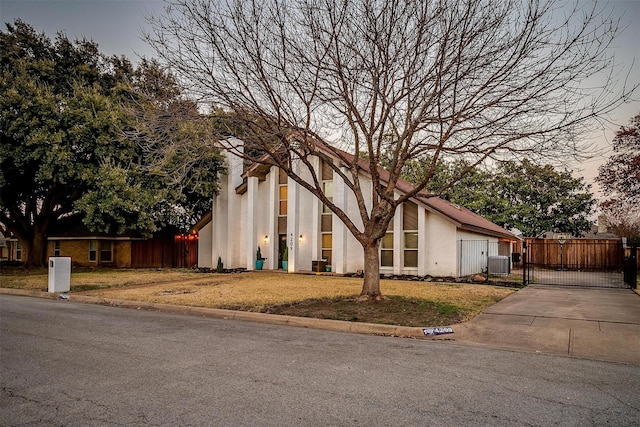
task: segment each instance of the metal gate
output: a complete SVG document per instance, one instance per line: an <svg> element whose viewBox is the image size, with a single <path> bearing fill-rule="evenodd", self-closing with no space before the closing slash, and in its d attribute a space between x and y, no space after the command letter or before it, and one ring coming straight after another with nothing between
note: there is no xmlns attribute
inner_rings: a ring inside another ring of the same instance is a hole
<svg viewBox="0 0 640 427"><path fill-rule="evenodd" d="M543 284L591 287L626 288L630 286L625 281L625 251L621 240L617 239L528 239L525 244L526 250L524 272L524 282L530 284Z"/></svg>

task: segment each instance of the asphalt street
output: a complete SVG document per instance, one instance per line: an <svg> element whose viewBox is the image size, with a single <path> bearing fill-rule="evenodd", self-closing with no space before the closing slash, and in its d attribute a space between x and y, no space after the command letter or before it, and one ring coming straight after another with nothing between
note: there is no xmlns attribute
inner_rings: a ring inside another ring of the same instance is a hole
<svg viewBox="0 0 640 427"><path fill-rule="evenodd" d="M70 301L0 295L0 425L114 426L119 425L267 426L492 425L637 425L640 418L640 368L634 365L466 346L445 342L373 336L162 313L75 303Z"/></svg>

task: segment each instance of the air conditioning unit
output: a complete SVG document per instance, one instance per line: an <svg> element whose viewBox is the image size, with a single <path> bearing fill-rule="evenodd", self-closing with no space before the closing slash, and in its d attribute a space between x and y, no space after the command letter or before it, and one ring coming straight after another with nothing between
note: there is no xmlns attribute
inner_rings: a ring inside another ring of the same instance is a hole
<svg viewBox="0 0 640 427"><path fill-rule="evenodd" d="M488 274L493 275L506 275L510 274L510 270L511 266L510 260L508 256L488 256Z"/></svg>

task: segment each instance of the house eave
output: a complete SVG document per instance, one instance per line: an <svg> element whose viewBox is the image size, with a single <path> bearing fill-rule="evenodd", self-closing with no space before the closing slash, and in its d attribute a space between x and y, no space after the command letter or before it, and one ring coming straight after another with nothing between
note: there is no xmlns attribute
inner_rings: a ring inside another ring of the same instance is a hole
<svg viewBox="0 0 640 427"><path fill-rule="evenodd" d="M145 240L145 238L128 237L102 236L91 235L89 236L48 236L46 241L53 241L58 240L62 241L81 240L99 240L122 241L136 241Z"/></svg>
<svg viewBox="0 0 640 427"><path fill-rule="evenodd" d="M485 235L499 238L506 239L510 241L516 241L518 240L516 236L509 234L501 233L496 231L483 228L465 224L461 224L458 228L462 230L468 231Z"/></svg>

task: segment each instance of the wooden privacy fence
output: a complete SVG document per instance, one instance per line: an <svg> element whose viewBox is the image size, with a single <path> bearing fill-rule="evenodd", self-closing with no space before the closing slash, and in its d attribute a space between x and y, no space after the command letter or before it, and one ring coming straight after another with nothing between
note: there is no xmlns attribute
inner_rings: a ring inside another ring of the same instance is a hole
<svg viewBox="0 0 640 427"><path fill-rule="evenodd" d="M621 270L623 263L623 258L628 255L629 249L624 248L620 239L567 239L562 246L557 239L539 239L527 238L528 260L540 268L578 270L583 271L610 271ZM518 242L514 246L513 252L522 254L522 242ZM518 262L514 263L514 267L522 267L522 256Z"/></svg>
<svg viewBox="0 0 640 427"><path fill-rule="evenodd" d="M191 235L176 234L176 235L157 236L146 240L133 241L131 249L131 263L132 268L180 268L193 267L197 266L197 249L198 241L197 236Z"/></svg>

